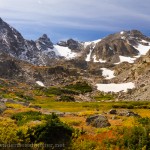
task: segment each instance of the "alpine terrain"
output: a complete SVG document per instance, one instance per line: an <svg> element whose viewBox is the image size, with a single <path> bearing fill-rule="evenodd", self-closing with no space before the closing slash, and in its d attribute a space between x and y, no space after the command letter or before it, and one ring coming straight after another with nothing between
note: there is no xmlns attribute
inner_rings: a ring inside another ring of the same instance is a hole
<svg viewBox="0 0 150 150"><path fill-rule="evenodd" d="M150 38L145 36L141 32L136 30L126 31L122 31L118 33L112 34L102 39L97 40L88 42L81 42L70 39L66 41L61 41L55 44L54 44L46 34L44 34L35 41L31 41L24 39L22 35L15 29L9 25L0 18L0 66L1 70L0 73L0 77L4 79L13 80L30 84L34 85L40 83L45 87L57 85L65 85L70 84L79 80L84 81L91 85L93 89L93 94L97 91L114 94L118 98L132 100L150 100L149 75L150 71L148 65L149 67L150 59L149 61Z"/></svg>
<svg viewBox="0 0 150 150"><path fill-rule="evenodd" d="M150 148L150 63L150 38L144 35L139 30L122 31L107 36L101 39L86 42L70 39L53 43L50 39L47 34L44 34L35 41L26 39L14 28L5 22L0 17L0 148L5 150L18 149L40 150L104 150L149 150Z"/></svg>

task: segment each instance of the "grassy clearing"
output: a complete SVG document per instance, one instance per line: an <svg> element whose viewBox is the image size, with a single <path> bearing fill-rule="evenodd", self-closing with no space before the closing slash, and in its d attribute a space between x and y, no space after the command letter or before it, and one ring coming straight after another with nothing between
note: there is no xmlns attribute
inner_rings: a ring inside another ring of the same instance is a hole
<svg viewBox="0 0 150 150"><path fill-rule="evenodd" d="M36 104L42 107L43 108L50 110L55 110L65 112L75 112L90 111L103 111L108 110L112 108L112 104L110 103L105 103L89 102L80 102L82 103L76 102L60 102L52 101L48 99L45 99L41 101L39 99L39 101L37 100L35 104Z"/></svg>
<svg viewBox="0 0 150 150"><path fill-rule="evenodd" d="M57 97L58 96L52 95L50 96L52 97L36 96L34 99L36 100L32 103L41 106L43 108L50 110L55 110L65 112L77 112L90 111L94 111L103 112L108 111L108 110L113 108L114 109L128 109L135 110L137 113L140 110L147 110L148 112L150 105L150 103L146 102L112 102L60 102L56 101ZM141 111L140 111L141 113L143 112ZM146 106L148 107L145 107Z"/></svg>
<svg viewBox="0 0 150 150"><path fill-rule="evenodd" d="M93 97L96 101L110 100L114 100L115 99L113 95L109 94L98 94L97 96Z"/></svg>

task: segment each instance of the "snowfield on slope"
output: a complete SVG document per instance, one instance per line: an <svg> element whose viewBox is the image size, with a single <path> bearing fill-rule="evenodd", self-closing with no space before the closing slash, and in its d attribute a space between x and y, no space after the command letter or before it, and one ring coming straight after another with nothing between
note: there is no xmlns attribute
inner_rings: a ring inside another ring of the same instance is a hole
<svg viewBox="0 0 150 150"><path fill-rule="evenodd" d="M117 84L113 83L107 84L96 84L98 90L100 91L107 92L105 93L110 92L117 92L115 93L119 92L124 91L122 92L127 92L128 89L132 89L136 87L135 86L134 83L130 82L126 83L121 83Z"/></svg>
<svg viewBox="0 0 150 150"><path fill-rule="evenodd" d="M143 44L138 44L138 46L135 46L133 47L139 51L139 55L132 57L120 56L122 55L119 56L120 60L120 62L114 64L119 64L123 62L134 63L134 61L142 55L146 55L146 53L150 50L150 42L146 42L149 44L149 46L141 45ZM142 40L142 43L144 41L145 42L147 41Z"/></svg>
<svg viewBox="0 0 150 150"><path fill-rule="evenodd" d="M111 70L106 68L102 68L100 69L104 72L102 72L102 76L106 78L104 79L111 79L115 77L114 75L114 71Z"/></svg>
<svg viewBox="0 0 150 150"><path fill-rule="evenodd" d="M100 39L97 40L86 42L83 43L84 47L86 47L91 44L94 43L92 44L96 44L102 40Z"/></svg>
<svg viewBox="0 0 150 150"><path fill-rule="evenodd" d="M89 62L91 59L91 54L93 50L91 48L90 51L85 60L85 61Z"/></svg>
<svg viewBox="0 0 150 150"><path fill-rule="evenodd" d="M37 84L42 87L46 87L45 86L43 83L43 82L40 81L36 81Z"/></svg>
<svg viewBox="0 0 150 150"><path fill-rule="evenodd" d="M148 46L142 45L142 44L138 44L138 46L136 47L134 46L135 49L137 49L139 51L139 55L141 56L141 55L146 55L147 52L149 51L150 48L150 42L147 42L149 45ZM142 41L143 42L143 41ZM146 42L146 41L145 42Z"/></svg>
<svg viewBox="0 0 150 150"><path fill-rule="evenodd" d="M104 63L107 61L105 60L101 60L103 59L96 60L96 55L94 55L93 58L94 59L93 62L97 62Z"/></svg>
<svg viewBox="0 0 150 150"><path fill-rule="evenodd" d="M123 62L134 63L134 61L139 57L134 58L122 56L119 56L120 60L120 62L114 64L119 64Z"/></svg>
<svg viewBox="0 0 150 150"><path fill-rule="evenodd" d="M67 59L71 59L75 57L76 57L77 54L71 51L72 50L67 47L60 46L58 45L54 45L54 49L53 50L56 54L58 56L62 56L66 58Z"/></svg>

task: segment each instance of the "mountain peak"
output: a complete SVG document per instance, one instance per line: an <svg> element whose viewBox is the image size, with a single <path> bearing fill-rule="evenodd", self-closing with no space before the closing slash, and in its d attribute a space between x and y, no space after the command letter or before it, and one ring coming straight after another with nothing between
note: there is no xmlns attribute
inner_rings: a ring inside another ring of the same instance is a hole
<svg viewBox="0 0 150 150"><path fill-rule="evenodd" d="M47 35L48 34L44 34L40 37L47 39L49 39Z"/></svg>
<svg viewBox="0 0 150 150"><path fill-rule="evenodd" d="M4 23L4 22L0 16L0 25Z"/></svg>
<svg viewBox="0 0 150 150"><path fill-rule="evenodd" d="M44 42L51 42L52 43L50 39L47 35L48 34L44 34L37 40Z"/></svg>
<svg viewBox="0 0 150 150"><path fill-rule="evenodd" d="M36 42L36 44L38 48L38 49L45 50L49 48L51 49L55 48L53 46L53 44L50 39L47 35L48 34L43 34Z"/></svg>

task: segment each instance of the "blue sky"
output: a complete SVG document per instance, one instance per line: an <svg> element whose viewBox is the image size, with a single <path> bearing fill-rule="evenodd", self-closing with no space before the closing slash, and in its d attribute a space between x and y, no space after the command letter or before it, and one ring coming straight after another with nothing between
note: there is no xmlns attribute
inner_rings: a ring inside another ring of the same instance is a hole
<svg viewBox="0 0 150 150"><path fill-rule="evenodd" d="M53 42L57 42L61 40L65 40L69 38L73 38L77 40L83 41L87 41L94 40L101 38L110 34L124 30L138 29L148 36L150 35L150 10L149 8L150 4L150 0L96 0L0 0L0 17L14 27L27 39L31 39L35 40L40 36L45 33L48 35Z"/></svg>

